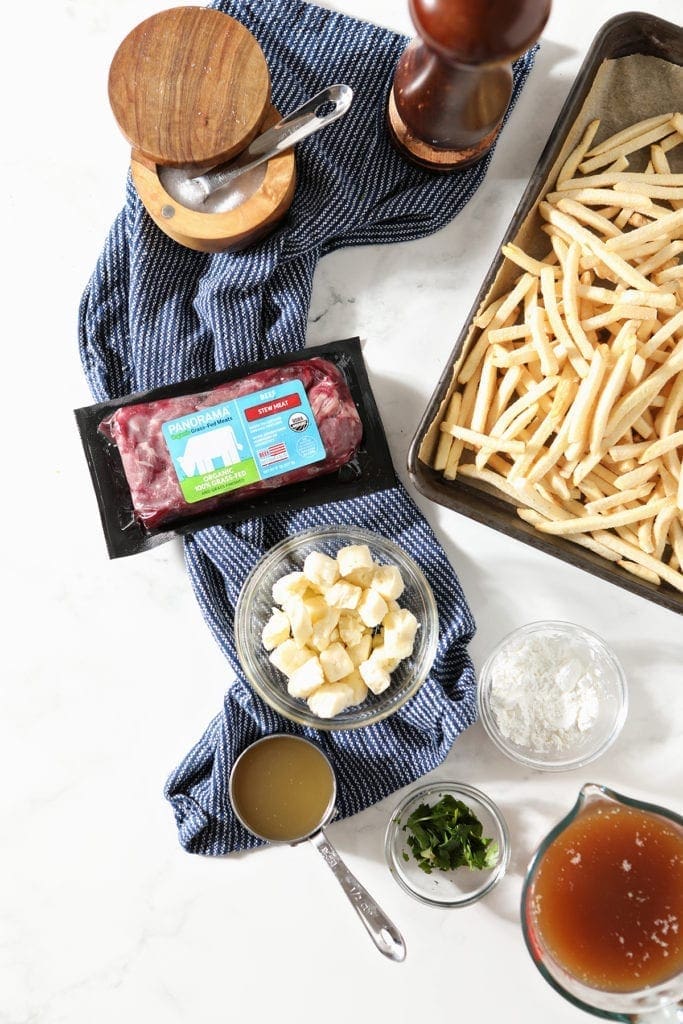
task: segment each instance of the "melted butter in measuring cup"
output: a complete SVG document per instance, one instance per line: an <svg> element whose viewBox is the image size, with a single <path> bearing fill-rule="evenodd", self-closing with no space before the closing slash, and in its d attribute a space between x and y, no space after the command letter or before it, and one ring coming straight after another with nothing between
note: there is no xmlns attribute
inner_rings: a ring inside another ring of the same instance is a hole
<svg viewBox="0 0 683 1024"><path fill-rule="evenodd" d="M396 962L402 961L406 954L405 943L399 931L353 874L348 869L326 836L324 827L333 816L337 787L333 768L324 753L308 740L295 736L276 734L257 740L239 756L232 769L229 789L232 806L241 823L256 836L276 844L295 844L306 839L315 846L336 878L375 945L383 955Z"/></svg>
<svg viewBox="0 0 683 1024"><path fill-rule="evenodd" d="M198 172L196 167L157 166L159 178L164 189L178 204L193 211L210 214L228 212L240 206L255 194L261 186L266 175L267 165L263 164L243 173L232 182L218 188L207 197L194 180Z"/></svg>
<svg viewBox="0 0 683 1024"><path fill-rule="evenodd" d="M287 843L305 838L321 826L331 814L336 790L334 775L327 759L315 746L305 740L294 736L279 735L265 738L246 749L235 764L231 781L231 800L238 816L251 832L271 842Z"/></svg>

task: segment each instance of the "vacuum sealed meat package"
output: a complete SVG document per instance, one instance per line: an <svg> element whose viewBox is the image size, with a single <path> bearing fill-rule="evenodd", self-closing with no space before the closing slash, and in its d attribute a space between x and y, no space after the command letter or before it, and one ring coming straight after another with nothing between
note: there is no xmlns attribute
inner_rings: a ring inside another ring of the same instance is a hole
<svg viewBox="0 0 683 1024"><path fill-rule="evenodd" d="M293 507L318 504L392 486L395 477L381 423L367 379L357 338L232 370L75 411L95 488L111 558L134 553L178 533Z"/></svg>
<svg viewBox="0 0 683 1024"><path fill-rule="evenodd" d="M329 360L314 358L260 371L196 394L122 407L101 422L100 428L118 447L138 520L151 528L173 519L193 515L195 502L203 501L203 512L235 499L334 471L348 462L356 452L363 433L361 421L341 372Z"/></svg>

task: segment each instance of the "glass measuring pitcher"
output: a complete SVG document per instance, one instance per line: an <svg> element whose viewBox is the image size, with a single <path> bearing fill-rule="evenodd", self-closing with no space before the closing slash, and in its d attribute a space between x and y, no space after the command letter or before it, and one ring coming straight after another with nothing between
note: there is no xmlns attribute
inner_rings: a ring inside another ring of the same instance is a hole
<svg viewBox="0 0 683 1024"><path fill-rule="evenodd" d="M661 1021L683 1022L683 818L667 809L625 797L603 786L586 783L570 813L545 837L530 863L523 887L521 911L523 933L529 952L542 975L560 994L583 1010L611 1020L649 1024Z"/></svg>

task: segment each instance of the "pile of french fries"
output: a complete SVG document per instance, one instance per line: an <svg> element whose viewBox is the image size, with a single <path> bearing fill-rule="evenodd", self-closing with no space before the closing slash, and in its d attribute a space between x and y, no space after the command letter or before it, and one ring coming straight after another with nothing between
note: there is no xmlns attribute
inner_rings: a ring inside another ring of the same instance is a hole
<svg viewBox="0 0 683 1024"><path fill-rule="evenodd" d="M683 590L683 277L683 174L671 172L668 153L683 142L683 114L670 112L637 123L593 146L600 121L592 121L560 170L553 189L538 207L550 245L546 258L537 260L513 244L503 246L503 255L521 270L510 291L494 300L473 322L478 330L462 362L443 422L433 465L452 481L457 475L481 480L513 499L519 516L538 530L582 545L647 581ZM644 149L647 166L643 172L630 169L633 159Z"/></svg>

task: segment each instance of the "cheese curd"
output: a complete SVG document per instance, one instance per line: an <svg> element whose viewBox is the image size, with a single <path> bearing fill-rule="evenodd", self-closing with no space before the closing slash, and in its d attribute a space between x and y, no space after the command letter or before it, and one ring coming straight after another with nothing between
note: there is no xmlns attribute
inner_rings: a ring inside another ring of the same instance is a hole
<svg viewBox="0 0 683 1024"><path fill-rule="evenodd" d="M273 612L262 632L262 641L274 666L286 676L288 692L294 697L306 700L311 711L320 718L332 718L347 708L363 702L369 691L379 695L390 686L392 673L404 659L412 654L419 624L415 616L396 602L404 590L404 582L398 567L375 563L368 545L357 544L339 548L335 558L315 550L306 556L302 571L291 572L277 580L272 588Z"/></svg>

